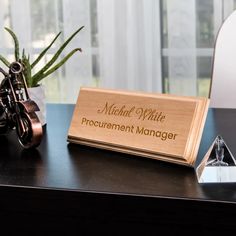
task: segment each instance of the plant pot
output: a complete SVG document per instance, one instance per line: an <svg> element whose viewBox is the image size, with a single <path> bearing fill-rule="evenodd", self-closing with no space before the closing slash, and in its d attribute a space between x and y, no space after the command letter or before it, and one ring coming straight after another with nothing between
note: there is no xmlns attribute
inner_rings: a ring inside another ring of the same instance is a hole
<svg viewBox="0 0 236 236"><path fill-rule="evenodd" d="M36 113L42 125L46 125L46 102L45 89L43 85L40 85L40 86L28 88L29 97L37 104L40 110L41 111L37 111Z"/></svg>

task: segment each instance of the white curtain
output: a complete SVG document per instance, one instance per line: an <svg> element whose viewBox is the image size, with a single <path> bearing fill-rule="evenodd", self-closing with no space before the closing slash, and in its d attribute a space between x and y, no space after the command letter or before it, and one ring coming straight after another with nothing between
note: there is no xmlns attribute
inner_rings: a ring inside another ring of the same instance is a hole
<svg viewBox="0 0 236 236"><path fill-rule="evenodd" d="M156 92L162 92L162 79L167 81L169 93L185 95L197 95L197 57L202 56L211 57L213 48L197 48L196 36L196 4L197 0L168 0L160 2L160 0L20 0L0 0L0 54L5 56L10 60L14 60L12 38L4 31L4 26L12 27L19 37L21 48L23 47L35 58L59 31L63 32L55 47L50 50L49 55L39 66L43 66L52 56L63 42L79 27L84 24L85 28L73 40L67 47L62 56L76 47L81 47L84 53L76 53L64 66L45 81L48 102L59 102L72 103L76 102L80 86L95 86L111 88ZM235 0L213 0L213 20L215 35L222 21L235 7ZM167 38L166 48L161 48L161 36L164 40ZM165 24L167 32L161 32L161 19ZM160 16L160 3L167 5ZM94 34L94 22L98 23L98 29ZM94 38L96 33L96 45L92 43ZM164 57L166 64L161 62ZM166 78L162 78L165 73ZM165 70L161 70L165 66Z"/></svg>
<svg viewBox="0 0 236 236"><path fill-rule="evenodd" d="M26 0L22 1L20 5L18 0L12 0L10 2L11 6L10 4L11 13L10 11L11 21L11 25L19 39L21 48L26 48L28 53L31 55L31 48L32 50L31 43L32 41L31 36L31 32L32 26L31 28L30 9L30 0Z"/></svg>
<svg viewBox="0 0 236 236"><path fill-rule="evenodd" d="M5 26L10 27L18 36L20 43L20 49L25 48L30 55L32 60L47 46L59 31L63 31L60 37L55 44L49 51L44 60L41 60L36 71L42 67L54 54L68 37L81 26L86 26L66 47L58 61L73 49L79 47L83 48L83 53L76 53L67 61L65 65L42 82L45 84L47 98L48 102L76 103L77 98L80 86L92 85L92 66L91 43L90 5L90 1L86 0L38 0L0 0L0 49L0 54L7 57L10 61L14 60L13 53L13 43L11 38L8 33L4 30ZM36 20L39 15L41 20Z"/></svg>
<svg viewBox="0 0 236 236"><path fill-rule="evenodd" d="M66 80L62 81L61 93L64 95L62 100L66 102L76 102L77 97L81 86L91 86L93 82L92 79L92 63L91 42L90 5L90 1L86 0L62 0L63 6L64 37L67 38L76 30L82 26L86 27L71 41L70 45L65 52L69 53L73 48L80 47L82 48L83 52L74 54L72 58L68 62L65 66L66 70Z"/></svg>
<svg viewBox="0 0 236 236"><path fill-rule="evenodd" d="M0 10L1 8L0 13L0 32L3 31L5 25L8 23L6 18L6 14L8 11L8 2L7 0L3 0L1 1ZM7 45L5 38L1 33L0 36L1 34L0 41L0 48L2 52L6 54L6 49L5 49Z"/></svg>
<svg viewBox="0 0 236 236"><path fill-rule="evenodd" d="M167 12L168 34L168 61L169 83L169 93L175 94L186 95L197 95L197 81L196 58L196 23L195 0L168 0L167 3Z"/></svg>
<svg viewBox="0 0 236 236"><path fill-rule="evenodd" d="M198 70L202 69L198 67L197 62L203 57L212 57L213 53L213 48L212 50L213 44L211 48L198 48L196 31L198 22L196 8L196 4L205 4L209 3L213 5L213 17L212 21L214 28L215 38L223 20L232 12L235 6L235 0L222 0L206 1L202 0L201 2L197 0L165 0L166 5L167 35L168 39L167 48L163 49L163 55L167 57L168 63L168 92L172 94L189 95L194 96L198 95L198 84L201 78L198 78ZM212 14L210 8L208 8L209 14Z"/></svg>
<svg viewBox="0 0 236 236"><path fill-rule="evenodd" d="M159 1L153 0L97 0L98 8L99 50L100 59L101 79L101 85L99 86L110 88L160 92L162 90L161 77L161 58L160 35L159 6Z"/></svg>

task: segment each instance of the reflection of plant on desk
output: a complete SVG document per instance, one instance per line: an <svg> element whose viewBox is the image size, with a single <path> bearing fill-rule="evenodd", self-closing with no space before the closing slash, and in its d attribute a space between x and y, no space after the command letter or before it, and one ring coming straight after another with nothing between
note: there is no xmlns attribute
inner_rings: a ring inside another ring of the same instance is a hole
<svg viewBox="0 0 236 236"><path fill-rule="evenodd" d="M38 86L41 81L48 76L54 72L64 64L74 53L78 51L82 52L81 48L76 48L74 49L69 53L60 61L56 64L55 63L65 48L69 43L84 27L85 26L82 26L71 35L61 46L58 50L48 62L38 71L33 75L32 76L32 71L39 61L45 56L47 52L51 47L57 39L60 36L61 32L59 32L49 45L46 47L32 63L30 63L30 55L26 55L24 48L23 50L21 55L20 56L19 42L17 37L15 33L10 29L5 27L5 30L12 36L14 43L15 49L14 53L15 57L15 61L18 61L22 63L24 67L23 73L28 87L34 87ZM0 54L0 59L8 68L11 63L6 59L6 58L1 55Z"/></svg>

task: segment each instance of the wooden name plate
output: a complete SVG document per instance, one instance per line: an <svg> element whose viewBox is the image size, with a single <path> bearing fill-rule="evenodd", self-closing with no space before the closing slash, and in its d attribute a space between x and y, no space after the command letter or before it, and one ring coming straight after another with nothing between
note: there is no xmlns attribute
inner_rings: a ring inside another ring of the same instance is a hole
<svg viewBox="0 0 236 236"><path fill-rule="evenodd" d="M88 88L81 88L68 133L68 141L74 143L82 144L90 146L132 154L165 161L191 166L194 164L198 151L208 109L209 102L208 98L187 97L159 94L140 93L123 91Z"/></svg>

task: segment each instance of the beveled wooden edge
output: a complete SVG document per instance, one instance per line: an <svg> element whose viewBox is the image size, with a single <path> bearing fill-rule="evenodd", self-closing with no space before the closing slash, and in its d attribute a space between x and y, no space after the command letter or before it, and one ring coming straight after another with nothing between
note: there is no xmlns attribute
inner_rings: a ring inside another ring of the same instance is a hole
<svg viewBox="0 0 236 236"><path fill-rule="evenodd" d="M197 100L201 100L203 101L207 99L208 98L203 97L185 96L176 95L159 93L144 92L138 91L129 91L125 90L109 89L88 87L82 87L81 86L80 91L86 90L87 91L103 93L118 94L118 95L122 93L122 95L135 96L141 96L149 98L155 98L169 100L189 101L192 102Z"/></svg>
<svg viewBox="0 0 236 236"><path fill-rule="evenodd" d="M191 129L190 127L191 133L189 139L186 146L186 152L184 155L189 161L190 164L191 162L191 165L194 165L198 152L205 124L206 119L207 117L210 100L205 98L198 101L198 103L196 107L195 113L192 124L191 125Z"/></svg>
<svg viewBox="0 0 236 236"><path fill-rule="evenodd" d="M162 154L155 152L145 151L141 151L143 150L127 147L121 146L108 144L100 142L79 138L69 135L67 139L68 142L78 144L84 145L92 147L99 148L107 150L120 152L128 154L131 154L136 156L145 157L152 159L170 162L170 163L174 163L183 165L191 167L194 167L186 161L183 157L175 156L162 155Z"/></svg>
<svg viewBox="0 0 236 236"><path fill-rule="evenodd" d="M166 156L168 156L172 158L176 158L182 160L186 160L185 158L181 156L173 155L170 154L168 155L160 152L152 151L148 149L143 148L133 147L122 145L111 143L101 141L93 139L93 140L85 138L73 136L74 135L68 135L68 141L71 140L86 142L89 144L90 143L94 143L92 144L96 145L98 144L99 146L102 145L117 148L122 149L129 150L129 149L135 152L141 152L143 153L157 155L155 154Z"/></svg>

